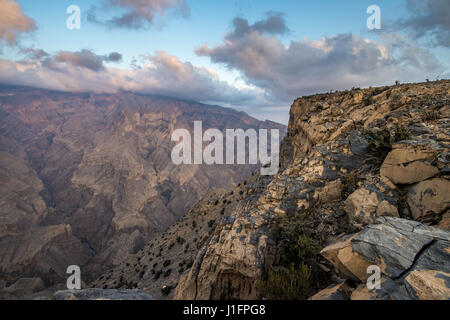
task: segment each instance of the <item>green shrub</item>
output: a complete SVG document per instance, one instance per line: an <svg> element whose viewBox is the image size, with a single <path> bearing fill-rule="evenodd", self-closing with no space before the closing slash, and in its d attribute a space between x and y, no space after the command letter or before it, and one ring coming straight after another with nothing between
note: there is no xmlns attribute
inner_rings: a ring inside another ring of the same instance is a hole
<svg viewBox="0 0 450 320"><path fill-rule="evenodd" d="M296 268L292 263L289 268L279 267L270 271L267 280L260 283L260 291L263 298L270 300L305 300L310 296L311 292L310 277L311 279L311 267L302 263Z"/></svg>
<svg viewBox="0 0 450 320"><path fill-rule="evenodd" d="M298 266L302 263L308 263L315 262L316 257L320 250L319 245L305 233L302 221L298 216L285 225L279 225L278 223L273 231L275 240L277 243L277 247L280 254L280 264L287 267L294 262L294 266Z"/></svg>
<svg viewBox="0 0 450 320"><path fill-rule="evenodd" d="M384 160L389 152L391 151L392 147L392 143L391 134L389 130L385 126L385 128L378 130L363 130L362 133L368 141L369 145L368 146L368 151L381 160Z"/></svg>

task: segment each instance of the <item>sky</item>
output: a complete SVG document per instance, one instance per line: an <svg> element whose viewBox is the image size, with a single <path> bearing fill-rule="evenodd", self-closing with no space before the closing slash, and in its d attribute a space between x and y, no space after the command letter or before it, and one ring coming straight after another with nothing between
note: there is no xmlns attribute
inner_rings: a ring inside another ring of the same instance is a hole
<svg viewBox="0 0 450 320"><path fill-rule="evenodd" d="M450 0L321 0L317 1L285 0L270 1L266 0L97 0L0 0L0 84L25 85L67 91L115 92L124 90L147 94L160 94L182 99L192 100L235 108L262 120L270 120L287 124L290 106L295 98L320 92L381 85L392 85L395 81L408 82L447 78L450 73ZM367 22L374 12L367 13L367 8L375 4L380 10L380 29L368 29ZM80 28L67 28L67 22L74 12L67 13L67 9L74 5L80 9Z"/></svg>

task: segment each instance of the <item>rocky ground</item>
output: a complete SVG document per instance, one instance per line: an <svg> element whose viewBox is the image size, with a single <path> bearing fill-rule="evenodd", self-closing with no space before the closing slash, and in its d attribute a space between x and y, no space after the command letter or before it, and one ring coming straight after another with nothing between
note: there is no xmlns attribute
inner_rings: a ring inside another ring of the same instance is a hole
<svg viewBox="0 0 450 320"><path fill-rule="evenodd" d="M142 251L117 268L106 273L92 285L121 288L131 284L157 298L166 297L178 299L243 299L272 298L278 293L291 294L289 298L334 299L450 299L450 211L450 153L450 80L364 89L355 88L347 91L298 98L291 107L288 134L282 145L282 169L273 177L253 176L231 192L211 194L160 238L154 240ZM378 266L382 274L381 289L369 291L365 283L368 277L367 268L370 264ZM179 235L188 242L181 244L176 241ZM195 227L191 222L204 217Z"/></svg>

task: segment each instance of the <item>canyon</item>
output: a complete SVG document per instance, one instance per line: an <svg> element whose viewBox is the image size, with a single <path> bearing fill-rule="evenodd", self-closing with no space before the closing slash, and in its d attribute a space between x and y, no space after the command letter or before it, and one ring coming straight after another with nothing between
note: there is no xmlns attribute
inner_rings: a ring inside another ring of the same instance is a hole
<svg viewBox="0 0 450 320"><path fill-rule="evenodd" d="M228 128L279 129L280 135L286 132L285 126L268 121L259 121L242 112L231 109L157 96L148 96L125 92L115 94L71 93L20 87L0 87L0 295L9 298L32 297L38 292L63 288L67 277L66 270L69 265L81 266L83 284L89 283L104 271L117 265L130 254L136 253L151 239L181 218L197 201L209 191L216 188L230 188L259 167L255 165L174 165L170 156L175 143L171 141L171 132L180 128L192 131L194 121L202 121L205 128L216 128L223 131Z"/></svg>

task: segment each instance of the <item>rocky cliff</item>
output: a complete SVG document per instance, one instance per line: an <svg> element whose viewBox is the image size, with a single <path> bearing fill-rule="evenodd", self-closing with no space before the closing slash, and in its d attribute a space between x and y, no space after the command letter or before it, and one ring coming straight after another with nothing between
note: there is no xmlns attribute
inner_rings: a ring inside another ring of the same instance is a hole
<svg viewBox="0 0 450 320"><path fill-rule="evenodd" d="M223 191L201 201L195 209L159 239L154 241L125 265L106 274L107 278L94 284L121 288L131 278L133 286L146 290L153 296L180 299L393 299L449 299L450 231L450 173L449 169L450 119L450 80L364 89L355 88L347 91L298 98L291 107L288 134L282 145L282 169L274 177L262 177L256 174L230 192ZM381 289L367 290L368 266L379 266L382 280ZM178 232L187 236L188 245L183 246L176 241ZM188 265L176 257L180 252L188 253ZM131 269L136 266L141 272L139 276ZM210 216L213 222L205 227ZM171 256L169 250L179 250ZM178 272L171 266L179 266Z"/></svg>
<svg viewBox="0 0 450 320"><path fill-rule="evenodd" d="M255 171L255 166L174 165L170 158L172 148L171 133L178 128L192 129L194 121L203 121L204 128L280 129L282 136L286 127L269 121L262 122L235 110L160 97L139 95L125 92L113 94L65 93L31 88L1 87L0 95L0 287L9 287L20 278L40 278L48 286L65 282L67 266L74 264L81 266L83 281L88 282L96 278L101 272L118 264L130 254L135 253L157 234L164 231L187 212L201 197L214 188L229 188Z"/></svg>

